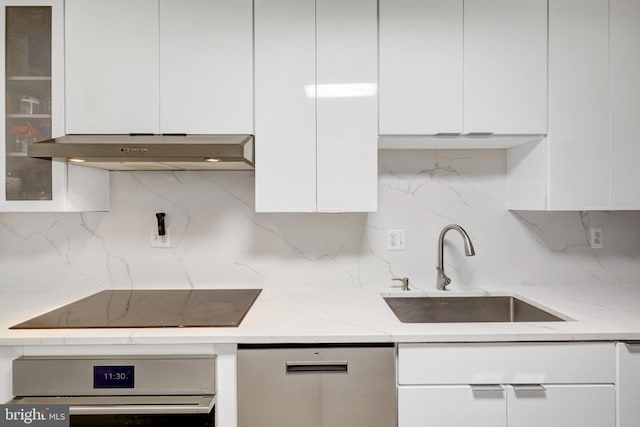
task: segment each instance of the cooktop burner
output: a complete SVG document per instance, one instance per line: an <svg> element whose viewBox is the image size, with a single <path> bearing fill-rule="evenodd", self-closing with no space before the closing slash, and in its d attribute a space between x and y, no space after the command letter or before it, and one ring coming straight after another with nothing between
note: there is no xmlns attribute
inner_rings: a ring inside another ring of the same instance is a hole
<svg viewBox="0 0 640 427"><path fill-rule="evenodd" d="M200 289L198 290L106 290L64 306L14 326L9 329L61 329L84 328L150 328L173 327L234 327L239 325L261 292L261 289Z"/></svg>

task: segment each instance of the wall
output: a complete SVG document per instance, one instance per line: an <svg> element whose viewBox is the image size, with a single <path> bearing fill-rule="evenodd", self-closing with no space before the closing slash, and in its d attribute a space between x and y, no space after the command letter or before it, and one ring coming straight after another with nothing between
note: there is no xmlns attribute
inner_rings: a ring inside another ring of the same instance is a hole
<svg viewBox="0 0 640 427"><path fill-rule="evenodd" d="M111 174L112 210L108 213L58 214L0 214L0 290L18 287L27 290L56 287L62 296L66 290L91 292L105 288L328 286L386 286L396 276L409 276L414 287L434 289L438 234L444 225L457 222L468 230L478 255L464 258L460 236L448 233L445 251L446 268L452 279L451 289L503 288L522 283L540 286L579 286L584 284L640 287L640 212L587 213L571 212L508 212L505 207L506 177L505 152L500 150L419 151L381 151L379 158L379 212L371 214L255 214L253 207L254 173L243 172L115 172ZM150 249L150 229L155 225L155 212L166 211L171 235L171 249ZM406 228L407 251L386 251L386 228ZM587 245L588 225L603 226L605 249L593 250Z"/></svg>

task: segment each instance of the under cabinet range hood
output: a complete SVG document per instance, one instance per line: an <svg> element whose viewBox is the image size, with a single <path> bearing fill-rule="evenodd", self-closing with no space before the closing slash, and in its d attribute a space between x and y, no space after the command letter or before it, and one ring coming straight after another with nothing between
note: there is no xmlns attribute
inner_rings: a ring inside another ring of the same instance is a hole
<svg viewBox="0 0 640 427"><path fill-rule="evenodd" d="M220 135L169 135L133 134L131 135L69 135L28 145L28 157L48 159L109 170L129 171L160 170L254 170L254 136L246 134Z"/></svg>

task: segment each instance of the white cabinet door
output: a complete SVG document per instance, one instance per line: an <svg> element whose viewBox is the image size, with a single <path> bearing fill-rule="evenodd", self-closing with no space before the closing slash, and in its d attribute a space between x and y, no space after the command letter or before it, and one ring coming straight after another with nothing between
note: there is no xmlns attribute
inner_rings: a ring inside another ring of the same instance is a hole
<svg viewBox="0 0 640 427"><path fill-rule="evenodd" d="M547 0L527 0L514 2L510 0L427 0L380 0L380 135L399 135L453 133L543 134L547 131Z"/></svg>
<svg viewBox="0 0 640 427"><path fill-rule="evenodd" d="M542 391L519 391L519 387L513 386L507 386L507 417L510 427L615 427L616 423L615 410L615 388L613 384L607 385L545 385Z"/></svg>
<svg viewBox="0 0 640 427"><path fill-rule="evenodd" d="M506 401L504 391L491 391L479 389L475 389L470 386L400 386L398 390L398 427L423 427L427 426L440 427L506 427L507 423L506 412Z"/></svg>
<svg viewBox="0 0 640 427"><path fill-rule="evenodd" d="M378 76L377 31L377 0L318 0L316 6L317 104L317 212L358 212L377 211L377 108L378 104L377 89Z"/></svg>
<svg viewBox="0 0 640 427"><path fill-rule="evenodd" d="M316 60L315 53L315 0L255 0L254 8L255 20L255 90L256 212L312 212L316 210L316 110L315 87Z"/></svg>
<svg viewBox="0 0 640 427"><path fill-rule="evenodd" d="M27 157L27 145L64 135L64 95L65 79L64 56L64 0L1 0L0 6L0 92L6 93L6 102L0 103L0 134L7 136L0 139L0 212L105 211L109 206L109 171L76 166L42 159L35 159ZM34 111L23 111L22 98L35 102Z"/></svg>
<svg viewBox="0 0 640 427"><path fill-rule="evenodd" d="M257 0L254 5L255 21L255 103L256 169L256 212L363 212L376 210L377 192L377 2L373 0L352 0L347 2L334 0Z"/></svg>
<svg viewBox="0 0 640 427"><path fill-rule="evenodd" d="M385 135L455 133L462 133L463 77L463 0L380 0L380 113L379 133Z"/></svg>
<svg viewBox="0 0 640 427"><path fill-rule="evenodd" d="M547 129L547 0L464 0L464 133L490 132L502 134L545 134Z"/></svg>
<svg viewBox="0 0 640 427"><path fill-rule="evenodd" d="M609 110L608 76L609 0L549 0L549 106L549 210L605 210L609 208Z"/></svg>
<svg viewBox="0 0 640 427"><path fill-rule="evenodd" d="M640 343L616 343L617 362L618 366L616 382L617 390L617 409L618 427L637 427L640 423Z"/></svg>
<svg viewBox="0 0 640 427"><path fill-rule="evenodd" d="M158 0L67 0L65 5L66 81L66 134L96 133L159 133L159 84L158 65L159 59Z"/></svg>
<svg viewBox="0 0 640 427"><path fill-rule="evenodd" d="M610 149L611 209L640 209L640 192L636 186L640 179L640 169L637 165L640 154L640 92L640 51L638 47L640 43L640 2L633 0L610 0L610 127Z"/></svg>
<svg viewBox="0 0 640 427"><path fill-rule="evenodd" d="M214 134L219 133L226 134L253 133L253 77L252 0L160 0L160 133Z"/></svg>

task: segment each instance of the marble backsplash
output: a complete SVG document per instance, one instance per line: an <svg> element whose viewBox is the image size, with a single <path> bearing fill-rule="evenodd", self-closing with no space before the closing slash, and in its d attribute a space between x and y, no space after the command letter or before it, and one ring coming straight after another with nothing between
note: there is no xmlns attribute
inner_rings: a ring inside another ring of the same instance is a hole
<svg viewBox="0 0 640 427"><path fill-rule="evenodd" d="M461 238L454 232L448 233L445 248L446 269L452 280L451 289L507 289L515 283L536 286L572 286L591 285L640 287L640 212L511 212L506 210L506 156L502 150L412 151L380 151L379 162L379 212L368 214L259 214L254 212L254 173L248 172L111 172L111 211L107 213L23 214L0 214L0 290L49 288L88 293L105 288L362 286L390 286L392 277L408 276L413 287L428 290L435 288L437 238L442 227L452 222L462 225L470 235L478 255L464 258ZM155 212L166 212L172 246L166 249L150 248L150 229L155 225ZM406 229L406 251L386 251L386 229ZM589 225L603 227L604 249L590 249L587 238Z"/></svg>

